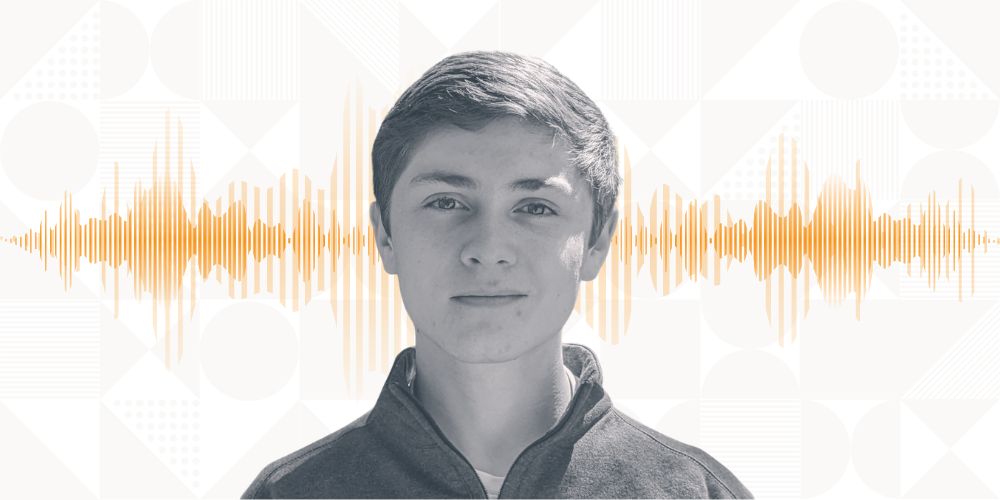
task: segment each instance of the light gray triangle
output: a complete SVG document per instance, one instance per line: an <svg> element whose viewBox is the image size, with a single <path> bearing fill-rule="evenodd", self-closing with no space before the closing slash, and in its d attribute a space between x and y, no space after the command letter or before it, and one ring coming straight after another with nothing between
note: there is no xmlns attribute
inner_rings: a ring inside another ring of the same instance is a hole
<svg viewBox="0 0 1000 500"><path fill-rule="evenodd" d="M202 498L238 498L243 494L264 467L276 460L294 451L299 448L299 435L300 427L299 422L300 412L304 407L301 402L297 402L233 465L213 486Z"/></svg>
<svg viewBox="0 0 1000 500"><path fill-rule="evenodd" d="M995 342L996 332L1000 330L1000 302L995 302L989 310L951 346L905 395L905 399L1000 399L1000 375L995 368L1000 362L1000 343Z"/></svg>
<svg viewBox="0 0 1000 500"><path fill-rule="evenodd" d="M505 0L500 11L500 34L501 50L514 52L520 54L542 57L567 33L572 29L597 2L597 0L579 0L572 2L543 2L531 0Z"/></svg>
<svg viewBox="0 0 1000 500"><path fill-rule="evenodd" d="M988 47L1000 47L1000 30L996 29L997 20L1000 19L1000 2L983 1L943 2L936 0L903 0L903 4L907 6L962 62L996 94L1000 94L1000 68L995 51Z"/></svg>
<svg viewBox="0 0 1000 500"><path fill-rule="evenodd" d="M53 4L46 2L0 2L0 18L5 22L0 22L0 47L4 47L3 56L3 71L0 71L0 97L5 94L70 30L83 19L96 2L92 0L69 0L58 3L58 8L53 8Z"/></svg>
<svg viewBox="0 0 1000 500"><path fill-rule="evenodd" d="M997 498L996 494L952 452L948 451L913 487L904 494L903 498L921 499L928 498Z"/></svg>
<svg viewBox="0 0 1000 500"><path fill-rule="evenodd" d="M604 102L625 124L647 147L652 148L691 110L698 101L691 100L606 100Z"/></svg>
<svg viewBox="0 0 1000 500"><path fill-rule="evenodd" d="M194 397L199 397L200 365L200 338L198 334L198 315L196 314L194 320L189 319L189 308L185 307L184 316L183 339L179 339L176 326L172 327L170 332L171 346L169 371L189 389ZM158 340L148 350L165 366L165 357L166 337L161 329ZM178 352L179 340L183 340L183 353ZM176 304L172 304L172 316L176 314Z"/></svg>
<svg viewBox="0 0 1000 500"><path fill-rule="evenodd" d="M443 57L447 49L420 20L401 3L399 7L399 63L400 76L399 81L405 90L410 80L420 76L417 72L424 71Z"/></svg>
<svg viewBox="0 0 1000 500"><path fill-rule="evenodd" d="M766 135L797 101L785 100L739 100L711 101L701 101L701 186L706 187L714 186L760 139Z"/></svg>
<svg viewBox="0 0 1000 500"><path fill-rule="evenodd" d="M498 50L500 37L500 2L498 2L486 12L466 33L451 49L451 53L458 53L471 50Z"/></svg>
<svg viewBox="0 0 1000 500"><path fill-rule="evenodd" d="M4 404L0 403L0 464L3 470L3 498L97 498L61 460L26 426Z"/></svg>
<svg viewBox="0 0 1000 500"><path fill-rule="evenodd" d="M100 392L102 396L116 384L147 352L146 346L120 321L113 316L113 312L102 304L100 308Z"/></svg>
<svg viewBox="0 0 1000 500"><path fill-rule="evenodd" d="M701 4L701 72L702 96L712 89L779 21L783 17L788 13L798 0L777 0L769 2L748 2L741 0L704 0Z"/></svg>
<svg viewBox="0 0 1000 500"><path fill-rule="evenodd" d="M100 416L101 458L100 471L101 499L149 498L178 499L197 498L153 452L109 410L102 403Z"/></svg>
<svg viewBox="0 0 1000 500"><path fill-rule="evenodd" d="M967 431L975 425L996 402L996 400L907 400L903 401L927 426L933 432L949 447L953 446Z"/></svg>
<svg viewBox="0 0 1000 500"><path fill-rule="evenodd" d="M229 100L204 100L204 105L216 115L222 123L226 125L248 148L252 148L257 142L262 137L292 108L297 101L289 100L285 101Z"/></svg>

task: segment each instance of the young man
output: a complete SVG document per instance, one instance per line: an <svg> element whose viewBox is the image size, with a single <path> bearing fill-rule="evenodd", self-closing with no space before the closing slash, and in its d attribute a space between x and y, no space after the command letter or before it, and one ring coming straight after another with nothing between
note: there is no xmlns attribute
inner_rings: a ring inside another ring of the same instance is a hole
<svg viewBox="0 0 1000 500"><path fill-rule="evenodd" d="M595 280L607 256L618 218L615 202L620 180L613 134L599 109L577 86L546 62L501 52L469 52L448 57L431 68L402 95L382 124L371 151L375 197L369 212L385 271L398 276L402 298L416 328L415 346L399 353L374 408L350 425L264 468L243 498L319 497L324 498L402 497L531 498L753 498L732 473L703 451L673 440L617 411L601 386L602 374L594 353L584 346L561 343L562 328L573 309L581 280Z"/></svg>

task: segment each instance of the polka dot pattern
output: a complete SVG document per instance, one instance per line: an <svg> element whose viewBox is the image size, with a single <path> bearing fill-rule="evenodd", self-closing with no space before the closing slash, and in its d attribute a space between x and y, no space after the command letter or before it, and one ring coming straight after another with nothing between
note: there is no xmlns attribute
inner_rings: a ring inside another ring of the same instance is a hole
<svg viewBox="0 0 1000 500"><path fill-rule="evenodd" d="M200 466L200 400L173 399L167 400L116 399L113 403L115 410L126 425L135 429L137 436L144 440L181 479L195 488L199 487Z"/></svg>
<svg viewBox="0 0 1000 500"><path fill-rule="evenodd" d="M925 100L955 99L960 100L990 99L990 95L982 84L968 71L964 68L953 54L923 26L908 14L900 14L897 28L900 44L899 77L900 99Z"/></svg>
<svg viewBox="0 0 1000 500"><path fill-rule="evenodd" d="M801 113L794 111L780 122L768 137L763 138L761 142L746 155L745 159L724 177L720 185L722 189L712 194L719 194L723 200L749 200L754 201L766 199L766 167L769 156L771 158L772 170L771 182L772 200L776 200L778 193L778 174L777 170L778 158L778 133L785 133L784 151L786 167L784 180L786 199L791 200L791 177L791 140L796 139L798 153L797 162L801 167ZM800 194L803 187L801 175L797 183Z"/></svg>
<svg viewBox="0 0 1000 500"><path fill-rule="evenodd" d="M94 22L81 22L74 26L24 78L15 88L13 99L26 103L48 100L71 101L100 100L100 11L93 11L89 17Z"/></svg>

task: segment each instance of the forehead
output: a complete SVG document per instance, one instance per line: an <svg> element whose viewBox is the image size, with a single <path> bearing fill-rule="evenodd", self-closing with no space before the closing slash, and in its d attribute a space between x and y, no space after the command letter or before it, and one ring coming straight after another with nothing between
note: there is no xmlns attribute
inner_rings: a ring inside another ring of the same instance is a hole
<svg viewBox="0 0 1000 500"><path fill-rule="evenodd" d="M567 143L549 128L523 122L514 117L503 117L491 121L478 131L469 131L450 124L438 126L431 130L412 152L396 187L407 187L412 179L424 176L429 172L449 173L473 177L485 181L518 177L535 177L575 186L581 182L586 183L578 168L573 165L569 159Z"/></svg>

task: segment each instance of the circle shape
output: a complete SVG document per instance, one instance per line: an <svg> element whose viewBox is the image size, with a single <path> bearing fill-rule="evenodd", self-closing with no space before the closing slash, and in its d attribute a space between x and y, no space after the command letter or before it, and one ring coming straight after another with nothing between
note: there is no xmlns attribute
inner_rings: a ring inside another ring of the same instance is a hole
<svg viewBox="0 0 1000 500"><path fill-rule="evenodd" d="M801 413L801 496L807 498L818 496L832 489L841 479L849 464L851 453L851 441L847 430L839 416L827 407L815 401L802 400Z"/></svg>
<svg viewBox="0 0 1000 500"><path fill-rule="evenodd" d="M0 161L7 176L16 187L27 195L40 200L57 200L62 198L65 190L75 194L90 181L97 169L99 147L97 133L89 119L72 106L56 102L41 102L22 109L9 123L0 141ZM127 401L125 406L130 406L132 401Z"/></svg>
<svg viewBox="0 0 1000 500"><path fill-rule="evenodd" d="M805 25L800 41L800 59L807 78L821 91L835 98L856 99L868 96L882 87L889 79L896 66L896 55L899 51L899 43L891 24L880 11L865 3L853 0L846 0L831 4L819 10Z"/></svg>
<svg viewBox="0 0 1000 500"><path fill-rule="evenodd" d="M298 339L292 326L284 316L273 308L251 303L238 303L224 309L210 320L202 336L202 367L208 380L223 393L236 399L247 401L263 399L277 392L290 380L298 364Z"/></svg>

